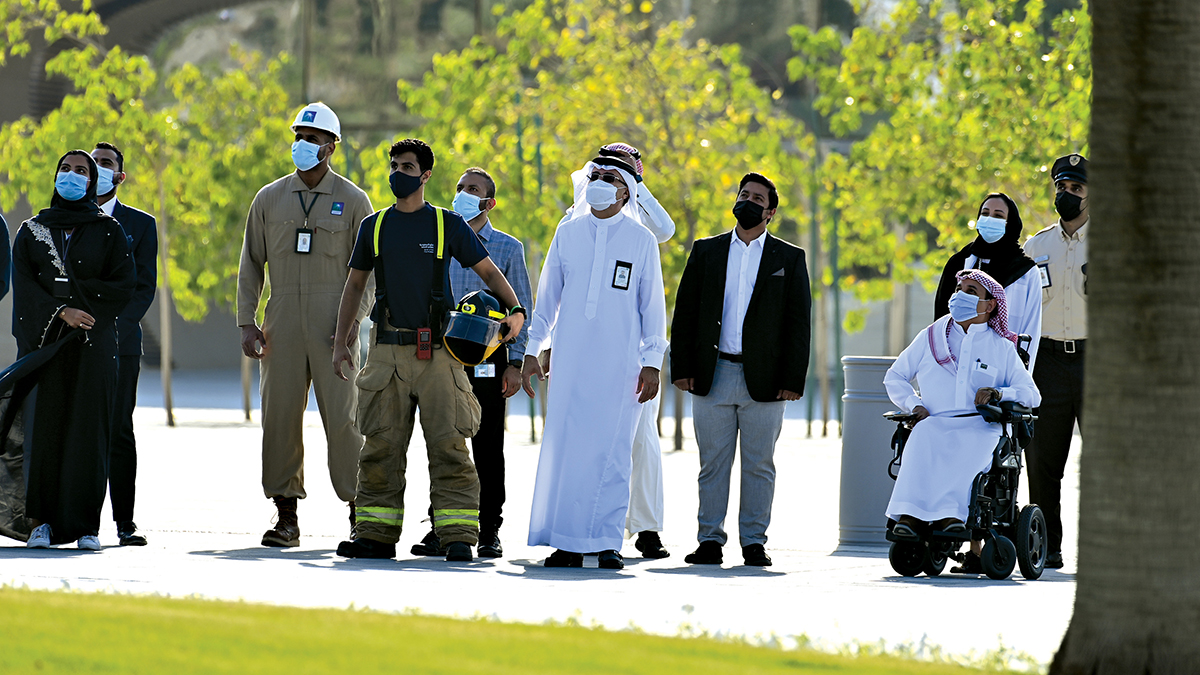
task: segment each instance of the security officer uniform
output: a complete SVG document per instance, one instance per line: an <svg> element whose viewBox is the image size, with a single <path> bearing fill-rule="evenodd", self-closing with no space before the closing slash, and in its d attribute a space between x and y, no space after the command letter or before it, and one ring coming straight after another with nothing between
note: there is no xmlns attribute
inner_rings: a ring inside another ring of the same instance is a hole
<svg viewBox="0 0 1200 675"><path fill-rule="evenodd" d="M261 363L261 395L263 435L262 482L266 497L304 498L302 425L311 383L315 392L327 440L330 476L339 500L354 502L358 452L363 440L352 425L358 390L334 374L329 363L341 295L347 278L346 266L354 247L355 226L373 210L365 192L331 169L312 190L295 172L262 187L250 207L238 276L238 326L254 325L264 285L264 267L269 263L270 293L262 329L267 341ZM358 319L366 316L368 304L364 301Z"/></svg>
<svg viewBox="0 0 1200 675"><path fill-rule="evenodd" d="M1075 425L1082 422L1082 399L1087 323L1087 237L1090 220L1072 234L1066 234L1061 220L1057 223L1038 232L1025 243L1024 250L1039 268L1042 288L1042 335L1033 377L1042 395L1033 442L1027 450L1027 471L1031 502L1040 506L1045 516L1049 535L1048 554L1061 560L1062 528L1060 500L1061 486ZM1086 183L1086 159L1074 153L1056 160L1051 174L1055 182L1068 180Z"/></svg>
<svg viewBox="0 0 1200 675"><path fill-rule="evenodd" d="M365 438L359 458L356 537L394 546L400 537L404 512L406 454L418 406L428 454L433 525L442 545L462 542L474 547L478 539L480 485L465 440L478 432L481 410L463 366L442 348L442 317L453 307L446 261L449 257L470 268L489 256L486 249L459 214L428 205L410 214L389 207L362 221L350 267L374 272L377 283L368 361L355 379L359 392L357 427ZM422 359L419 329L428 330L430 337Z"/></svg>

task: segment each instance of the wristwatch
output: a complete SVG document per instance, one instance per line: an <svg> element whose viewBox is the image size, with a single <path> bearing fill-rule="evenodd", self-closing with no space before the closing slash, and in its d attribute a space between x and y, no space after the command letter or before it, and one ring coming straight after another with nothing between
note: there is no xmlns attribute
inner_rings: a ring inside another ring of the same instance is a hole
<svg viewBox="0 0 1200 675"><path fill-rule="evenodd" d="M509 316L519 313L522 314L525 319L528 319L528 314L525 308L519 305L511 307L508 312Z"/></svg>
<svg viewBox="0 0 1200 675"><path fill-rule="evenodd" d="M523 367L523 360L515 359L511 359L507 362L510 367L513 367L520 371Z"/></svg>

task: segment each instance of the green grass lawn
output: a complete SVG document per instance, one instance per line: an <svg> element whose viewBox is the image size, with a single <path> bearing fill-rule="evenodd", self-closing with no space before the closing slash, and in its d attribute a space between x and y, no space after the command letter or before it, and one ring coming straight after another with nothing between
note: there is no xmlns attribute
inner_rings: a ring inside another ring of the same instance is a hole
<svg viewBox="0 0 1200 675"><path fill-rule="evenodd" d="M115 595L33 591L0 588L0 625L6 636L0 652L0 673L169 673L173 675L230 673L347 674L391 673L520 674L565 673L644 674L769 673L939 674L980 672L954 666L880 657L849 658L810 651L785 651L703 639L670 638L565 626L538 626L342 610L310 610L239 603Z"/></svg>

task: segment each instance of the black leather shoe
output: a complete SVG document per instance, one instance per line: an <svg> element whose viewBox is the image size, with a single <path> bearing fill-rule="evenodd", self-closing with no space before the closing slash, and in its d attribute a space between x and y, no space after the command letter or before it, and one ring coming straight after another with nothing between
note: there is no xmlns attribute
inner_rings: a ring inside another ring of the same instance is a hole
<svg viewBox="0 0 1200 675"><path fill-rule="evenodd" d="M965 554L963 562L959 565L951 568L951 573L960 574L983 574L980 556L974 553L969 551Z"/></svg>
<svg viewBox="0 0 1200 675"><path fill-rule="evenodd" d="M1059 569L1063 568L1064 564L1063 558L1061 552L1056 552L1047 554L1044 566L1045 569Z"/></svg>
<svg viewBox="0 0 1200 675"><path fill-rule="evenodd" d="M619 552L615 550L607 550L599 553L598 558L598 567L601 569L624 569L623 558Z"/></svg>
<svg viewBox="0 0 1200 675"><path fill-rule="evenodd" d="M446 546L446 554L445 559L449 562L469 562L474 559L472 554L471 545L464 542L452 542Z"/></svg>
<svg viewBox="0 0 1200 675"><path fill-rule="evenodd" d="M122 521L117 523L117 529L120 546L143 546L147 545L147 541L145 537L137 533L137 525L132 521Z"/></svg>
<svg viewBox="0 0 1200 675"><path fill-rule="evenodd" d="M366 538L361 537L350 541L344 541L339 544L336 553L340 556L350 558L377 559L390 559L396 556L395 544L389 544Z"/></svg>
<svg viewBox="0 0 1200 675"><path fill-rule="evenodd" d="M643 531L638 534L635 544L635 548L642 553L643 558L655 559L669 558L670 554L662 544L658 532L650 531Z"/></svg>
<svg viewBox="0 0 1200 675"><path fill-rule="evenodd" d="M481 532L477 549L479 558L501 558L503 555L503 549L498 536L498 532L489 530Z"/></svg>
<svg viewBox="0 0 1200 675"><path fill-rule="evenodd" d="M719 565L723 563L722 545L715 541L702 541L694 552L685 556L685 562L689 564L710 564Z"/></svg>
<svg viewBox="0 0 1200 675"><path fill-rule="evenodd" d="M581 568L583 564L583 554L560 550L556 550L551 555L547 557L544 563L544 567L553 568L559 567L568 568Z"/></svg>
<svg viewBox="0 0 1200 675"><path fill-rule="evenodd" d="M431 530L422 540L419 544L413 545L410 551L413 555L424 556L445 556L447 552L446 548L442 547L438 536L434 530Z"/></svg>
<svg viewBox="0 0 1200 675"><path fill-rule="evenodd" d="M742 548L742 552L744 564L748 566L757 566L764 567L772 565L772 560L766 552L763 544L752 544Z"/></svg>

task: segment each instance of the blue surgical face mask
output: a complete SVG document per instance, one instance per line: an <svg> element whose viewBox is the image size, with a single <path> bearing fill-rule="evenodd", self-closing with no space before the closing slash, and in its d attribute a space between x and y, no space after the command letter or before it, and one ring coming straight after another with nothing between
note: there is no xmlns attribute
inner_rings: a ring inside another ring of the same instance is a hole
<svg viewBox="0 0 1200 675"><path fill-rule="evenodd" d="M89 182L89 177L72 171L65 171L57 174L55 182L55 188L57 192L63 199L74 202L80 200L86 195Z"/></svg>
<svg viewBox="0 0 1200 675"><path fill-rule="evenodd" d="M971 320L977 317L980 313L978 309L980 298L976 296L968 294L961 290L955 292L951 297L949 301L949 311L952 318L956 321L962 322Z"/></svg>
<svg viewBox="0 0 1200 675"><path fill-rule="evenodd" d="M113 181L115 172L113 170L98 166L97 191L98 196L106 195L113 191L116 186Z"/></svg>
<svg viewBox="0 0 1200 675"><path fill-rule="evenodd" d="M1002 238L1006 231L1007 223L1004 219L988 216L980 216L977 221L976 226L976 230L986 243L994 243Z"/></svg>
<svg viewBox="0 0 1200 675"><path fill-rule="evenodd" d="M295 166L302 171L307 171L317 166L320 162L319 153L320 149L324 145L318 145L302 140L296 140L292 146L292 156Z"/></svg>
<svg viewBox="0 0 1200 675"><path fill-rule="evenodd" d="M465 220L470 221L480 215L484 211L481 207L482 198L468 193L464 190L457 193L452 202L452 210L462 216Z"/></svg>

